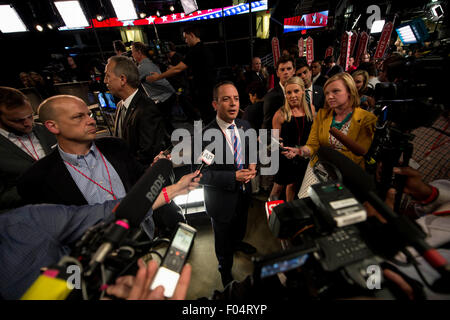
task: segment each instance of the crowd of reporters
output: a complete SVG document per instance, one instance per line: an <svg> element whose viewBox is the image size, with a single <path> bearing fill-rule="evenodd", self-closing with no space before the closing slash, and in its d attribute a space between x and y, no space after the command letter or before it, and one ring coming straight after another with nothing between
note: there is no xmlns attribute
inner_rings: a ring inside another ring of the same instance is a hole
<svg viewBox="0 0 450 320"><path fill-rule="evenodd" d="M318 160L316 151L324 145L340 152L364 169L370 161L368 155L376 130L377 117L373 113L376 108L375 86L377 82L394 82L402 80L405 58L393 52L376 71L375 61L360 61L358 67L352 65L346 70L335 63L333 57L326 57L325 62L315 61L310 65L294 56L284 55L277 61L273 75L266 72L259 57L254 57L245 73L237 71L233 83L221 84L213 90L212 57L201 41L198 30L186 29L184 36L191 50L186 57L175 59L172 53L173 65L164 72L148 58L148 48L136 42L128 53L121 42L114 43L117 56L110 58L106 64L104 84L126 108L121 120L120 110L115 121L115 138L96 138L96 125L85 102L73 96L57 96L37 75L20 75L24 85L37 87L46 99L39 108L40 123L33 124L33 112L26 97L15 89L3 87L0 91L0 112L1 148L5 155L0 161L1 179L2 237L0 255L9 262L3 266L1 296L7 299L17 299L32 281L31 276L20 285L13 279L18 265L26 269L36 269L29 273L35 278L40 268L51 264L68 251L67 246L98 221L112 219L109 213L156 160L164 156L160 153L170 144L172 113L176 103L180 104L188 121L203 119L205 125L220 115L223 87L231 86L239 93L240 103L235 101L238 111L231 121L242 118L254 129L278 129L282 151L279 171L271 182L253 171L247 176L253 178L256 189L269 192L270 199L292 200L307 197L309 186L319 182L312 169ZM394 173L407 176L405 191L413 199L405 213L416 218L436 212L443 216L449 208L441 208L450 202L448 152L446 146L449 117L446 109L432 123L443 132L433 131L433 137L420 132L412 144L427 146L414 148L413 158L418 165L416 170L404 167L395 169ZM184 176L168 190L169 200L160 195L159 202L146 217L142 227L150 239L167 228L172 232L176 222L184 220L178 209L169 203L175 195L185 193L203 183L195 173ZM146 265L139 260L139 269L135 277L131 275L119 278L105 290L109 295L131 299L163 299L162 288L151 291L150 284L158 266L153 260ZM58 246L45 248L52 240L41 239L38 230L28 231L34 219L39 219L45 209L47 215L55 215L55 222L35 221L35 225L53 229ZM188 263L183 269L173 299L185 299L190 281L191 268ZM68 63L67 79L80 81L88 79L70 56ZM409 284L387 273L386 277L405 289L409 298L414 298ZM30 256L49 256L30 265ZM225 288L233 279L222 273L222 281ZM18 250L16 234L27 239ZM38 246L47 250L30 253L30 248L37 250ZM82 218L81 212L89 221L74 221ZM34 206L38 203L53 203L53 205ZM392 191L385 196L391 202ZM137 109L138 116L129 115ZM249 181L246 176L241 185ZM97 210L97 216L89 213ZM75 205L85 207L65 207Z"/></svg>

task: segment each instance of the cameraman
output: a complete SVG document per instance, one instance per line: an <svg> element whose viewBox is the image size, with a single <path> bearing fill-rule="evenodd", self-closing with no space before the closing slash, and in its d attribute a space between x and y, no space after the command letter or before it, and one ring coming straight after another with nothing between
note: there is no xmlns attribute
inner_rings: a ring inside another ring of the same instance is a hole
<svg viewBox="0 0 450 320"><path fill-rule="evenodd" d="M57 263L64 256L70 254L70 245L79 240L89 228L101 222L108 224L114 220L113 210L120 200L111 200L99 205L73 206L54 205L46 204L25 206L0 215L0 296L6 299L19 299L40 274L40 268ZM178 195L187 193L197 187L201 176L197 177L198 171L184 176L176 184L166 187L167 195L171 200ZM145 219L150 219L154 210L166 204L165 196L160 192L152 207Z"/></svg>

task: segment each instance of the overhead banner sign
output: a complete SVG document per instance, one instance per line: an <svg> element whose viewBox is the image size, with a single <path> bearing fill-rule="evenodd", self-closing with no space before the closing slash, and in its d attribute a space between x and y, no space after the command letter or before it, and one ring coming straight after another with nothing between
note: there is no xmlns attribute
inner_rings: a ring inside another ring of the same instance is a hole
<svg viewBox="0 0 450 320"><path fill-rule="evenodd" d="M304 53L304 39L302 38L301 37L298 41L299 56L300 58L303 57Z"/></svg>
<svg viewBox="0 0 450 320"><path fill-rule="evenodd" d="M344 32L344 33L341 39L341 44L340 61L340 65L346 70L348 69L349 55L350 50L351 46L351 42L352 32Z"/></svg>
<svg viewBox="0 0 450 320"><path fill-rule="evenodd" d="M374 59L381 59L383 56L389 43L393 29L393 22L389 22L384 25L382 33L379 41L377 47L376 52L374 56Z"/></svg>
<svg viewBox="0 0 450 320"><path fill-rule="evenodd" d="M310 37L308 37L306 41L306 56L308 65L311 65L312 61L314 61L314 42L312 38Z"/></svg>
<svg viewBox="0 0 450 320"><path fill-rule="evenodd" d="M362 32L359 37L358 49L357 49L355 57L355 66L358 67L361 61L362 56L367 50L367 46L369 37L367 33L366 32Z"/></svg>
<svg viewBox="0 0 450 320"><path fill-rule="evenodd" d="M138 26L156 24L154 25L203 20L207 20L219 18L223 16L225 17L249 13L250 4L241 4L220 8L199 10L188 15L184 13L175 13L159 17L157 16L150 16L144 19L140 19L123 21L118 20L118 18L114 18L106 19L101 22L95 19L91 20L91 26L84 28L72 28L62 27L57 29L62 31L67 30L96 28L115 27ZM264 11L268 9L268 0L264 0L258 1L251 2L251 10L252 12Z"/></svg>
<svg viewBox="0 0 450 320"><path fill-rule="evenodd" d="M299 16L292 17L284 19L284 33L291 32L320 28L326 27L328 22L328 10L326 11L318 12L306 14Z"/></svg>
<svg viewBox="0 0 450 320"><path fill-rule="evenodd" d="M325 58L329 56L332 56L334 51L333 47L329 46L326 50L325 54Z"/></svg>
<svg viewBox="0 0 450 320"><path fill-rule="evenodd" d="M280 50L279 41L277 37L273 37L272 40L272 49L273 59L274 67L276 66L278 61L280 57Z"/></svg>

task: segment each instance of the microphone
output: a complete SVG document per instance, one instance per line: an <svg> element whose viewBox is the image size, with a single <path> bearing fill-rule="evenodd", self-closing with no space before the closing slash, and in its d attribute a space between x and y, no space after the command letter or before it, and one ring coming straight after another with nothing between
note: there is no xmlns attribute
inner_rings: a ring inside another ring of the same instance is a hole
<svg viewBox="0 0 450 320"><path fill-rule="evenodd" d="M329 131L331 135L332 135L346 147L353 153L359 156L363 156L368 152L363 147L343 133L336 128L332 127Z"/></svg>
<svg viewBox="0 0 450 320"><path fill-rule="evenodd" d="M202 152L201 156L202 164L199 166L198 171L202 172L201 171L206 163L207 166L211 165L214 159L215 155L211 152L208 150L206 149Z"/></svg>
<svg viewBox="0 0 450 320"><path fill-rule="evenodd" d="M171 161L166 159L160 159L151 167L147 171L138 181L123 199L113 210L117 219L107 232L105 236L105 240L93 256L89 264L89 268L86 273L87 276L91 275L98 265L102 263L112 250L120 244L125 238L130 228L135 228L139 226L152 206L164 186L173 183L174 177Z"/></svg>
<svg viewBox="0 0 450 320"><path fill-rule="evenodd" d="M408 218L399 215L386 205L386 203L378 197L373 179L361 168L348 158L339 152L329 147L320 147L317 153L320 161L327 161L333 163L342 173L344 185L348 187L355 195L358 198L363 202L367 200L396 230L399 236L403 238L409 244L415 248L425 259L430 265L448 280L450 273L450 267L445 258L441 256L439 252L433 248L424 240L424 236L418 228Z"/></svg>
<svg viewBox="0 0 450 320"><path fill-rule="evenodd" d="M149 167L145 173L122 200L113 210L118 220L122 219L126 219L131 227L139 227L145 216L164 187L173 183L174 181L174 174L172 168L172 162L167 159L160 159L151 167Z"/></svg>

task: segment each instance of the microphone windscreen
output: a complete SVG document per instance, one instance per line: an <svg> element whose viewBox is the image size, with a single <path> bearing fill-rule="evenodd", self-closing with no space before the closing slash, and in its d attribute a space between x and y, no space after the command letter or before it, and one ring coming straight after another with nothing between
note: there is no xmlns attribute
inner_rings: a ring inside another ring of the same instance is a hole
<svg viewBox="0 0 450 320"><path fill-rule="evenodd" d="M355 196L361 201L367 200L367 194L371 191L375 191L375 184L371 176L367 173L359 166L350 159L341 153L329 147L320 147L317 153L319 161L326 161L332 163L341 173L343 177L343 182L346 187L350 189Z"/></svg>
<svg viewBox="0 0 450 320"><path fill-rule="evenodd" d="M137 182L123 199L117 207L115 213L117 219L127 219L131 227L138 227L145 217L147 213L164 187L173 183L174 177L172 162L166 159L159 159L153 166L149 167L145 173Z"/></svg>

